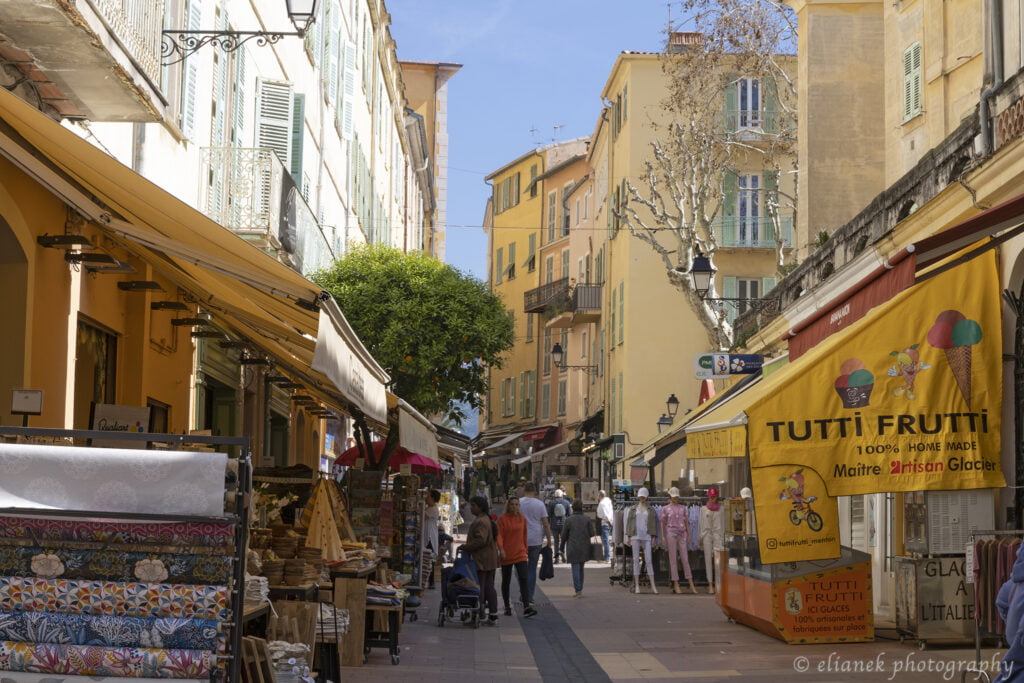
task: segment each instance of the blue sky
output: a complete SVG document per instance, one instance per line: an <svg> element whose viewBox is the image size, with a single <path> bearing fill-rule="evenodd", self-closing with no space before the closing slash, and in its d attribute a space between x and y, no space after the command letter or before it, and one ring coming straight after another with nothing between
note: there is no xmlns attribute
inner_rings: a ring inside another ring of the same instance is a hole
<svg viewBox="0 0 1024 683"><path fill-rule="evenodd" d="M386 0L400 60L455 62L464 66L449 82L449 164L447 262L482 279L486 269L486 238L480 227L489 190L483 177L538 145L591 134L601 107L600 94L617 54L624 50L661 51L670 3L659 0ZM672 3L672 19L680 19L679 3Z"/></svg>

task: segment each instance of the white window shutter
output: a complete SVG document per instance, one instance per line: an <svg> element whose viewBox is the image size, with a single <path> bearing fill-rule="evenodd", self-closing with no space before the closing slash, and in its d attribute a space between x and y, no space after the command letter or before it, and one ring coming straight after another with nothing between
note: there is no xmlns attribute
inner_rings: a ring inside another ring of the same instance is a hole
<svg viewBox="0 0 1024 683"><path fill-rule="evenodd" d="M231 54L217 50L213 56L215 67L213 78L213 89L214 111L210 144L214 147L225 145L227 134L227 115L229 65ZM218 29L224 31L228 30L228 22L226 12L221 11Z"/></svg>
<svg viewBox="0 0 1024 683"><path fill-rule="evenodd" d="M181 115L181 126L182 132L186 138L192 139L195 133L198 85L198 72L199 66L197 57L192 56L184 60L183 76L184 80L182 92ZM201 0L190 0L186 12L186 31L198 31L202 29L202 5Z"/></svg>
<svg viewBox="0 0 1024 683"><path fill-rule="evenodd" d="M246 94L245 53L244 49L239 49L234 54L235 75L234 94L232 110L233 116L233 146L246 147L251 144L250 139L246 132L246 107L247 103Z"/></svg>
<svg viewBox="0 0 1024 683"><path fill-rule="evenodd" d="M293 116L292 86L288 83L260 79L258 83L259 87L257 106L257 147L273 149L286 168L290 168L291 131Z"/></svg>
<svg viewBox="0 0 1024 683"><path fill-rule="evenodd" d="M324 75L328 105L335 105L338 99L339 62L340 58L340 7L332 1L326 8L329 16L329 23L330 29L325 40L325 50L328 63L328 67Z"/></svg>
<svg viewBox="0 0 1024 683"><path fill-rule="evenodd" d="M356 86L356 68L357 52L355 43L351 41L345 41L344 74L344 105L342 132L344 139L352 139L354 131L354 101Z"/></svg>

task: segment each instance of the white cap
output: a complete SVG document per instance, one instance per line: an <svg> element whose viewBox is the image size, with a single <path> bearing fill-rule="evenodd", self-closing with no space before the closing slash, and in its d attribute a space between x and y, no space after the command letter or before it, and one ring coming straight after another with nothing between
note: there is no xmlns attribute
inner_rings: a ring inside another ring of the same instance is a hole
<svg viewBox="0 0 1024 683"><path fill-rule="evenodd" d="M649 492L647 488L645 487L641 487L636 495L639 497L649 498Z"/></svg>
<svg viewBox="0 0 1024 683"><path fill-rule="evenodd" d="M740 490L740 494L741 498L747 499L752 498L752 493L751 488L745 487Z"/></svg>
<svg viewBox="0 0 1024 683"><path fill-rule="evenodd" d="M669 498L670 497L678 497L680 496L680 492L678 488L676 487L671 487L668 491Z"/></svg>
<svg viewBox="0 0 1024 683"><path fill-rule="evenodd" d="M558 489L553 492L554 497L564 497L564 492L560 489Z"/></svg>

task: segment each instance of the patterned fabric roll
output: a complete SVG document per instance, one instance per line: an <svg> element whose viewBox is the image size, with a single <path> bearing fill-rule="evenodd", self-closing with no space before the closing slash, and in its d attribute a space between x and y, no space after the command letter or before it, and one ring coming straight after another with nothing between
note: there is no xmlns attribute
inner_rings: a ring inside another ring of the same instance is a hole
<svg viewBox="0 0 1024 683"><path fill-rule="evenodd" d="M172 618L191 618L223 620L229 618L229 587L217 586L129 583L59 579L45 579L33 577L0 577L0 609L7 610L62 612L80 614Z"/></svg>
<svg viewBox="0 0 1024 683"><path fill-rule="evenodd" d="M0 538L32 538L41 540L166 545L233 547L234 537L232 526L226 522L198 523L185 522L165 523L129 522L58 519L22 516L0 516Z"/></svg>
<svg viewBox="0 0 1024 683"><path fill-rule="evenodd" d="M218 622L213 620L84 615L47 612L34 612L0 611L0 640L6 641L103 646L108 647L139 647L196 650L215 650L218 646Z"/></svg>
<svg viewBox="0 0 1024 683"><path fill-rule="evenodd" d="M90 646L0 641L0 669L23 672L125 677L168 678L198 678L210 675L213 657L207 653L193 650L166 650L147 648L114 648Z"/></svg>
<svg viewBox="0 0 1024 683"><path fill-rule="evenodd" d="M124 678L113 677L79 676L56 674L43 674L0 670L0 683L125 683ZM175 679L176 683L209 683L209 678L202 679ZM133 683L150 683L154 681L166 679L146 679L136 678Z"/></svg>
<svg viewBox="0 0 1024 683"><path fill-rule="evenodd" d="M43 578L86 579L101 579L113 581L140 581L148 583L174 582L180 584L216 584L227 583L231 575L231 557L210 555L161 554L105 550L89 550L62 548L43 548L36 546L0 546L0 576L35 576Z"/></svg>

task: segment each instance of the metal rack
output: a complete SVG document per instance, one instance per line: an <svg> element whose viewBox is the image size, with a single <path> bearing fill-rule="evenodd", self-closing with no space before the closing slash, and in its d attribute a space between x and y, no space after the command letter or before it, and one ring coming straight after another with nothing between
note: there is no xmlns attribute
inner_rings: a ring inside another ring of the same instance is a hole
<svg viewBox="0 0 1024 683"><path fill-rule="evenodd" d="M249 502L252 486L252 468L247 437L224 437L191 435L118 432L115 436L105 431L0 426L0 441L16 439L82 442L89 446L92 439L115 439L128 442L145 443L148 449L155 443L173 446L169 450L178 450L186 444L192 444L237 449L239 456L229 458L237 461L237 474L232 478L230 468L225 473L225 494L225 513L223 517L114 512L107 513L92 511L6 507L0 509L0 514L42 517L54 516L99 519L104 518L144 522L202 522L215 521L232 523L234 530L234 548L230 592L231 619L222 622L222 626L230 629L227 655L220 656L227 660L226 673L216 667L211 674L211 680L220 679L222 673L224 683L238 683L240 679L242 627L244 608L245 562L249 515Z"/></svg>

